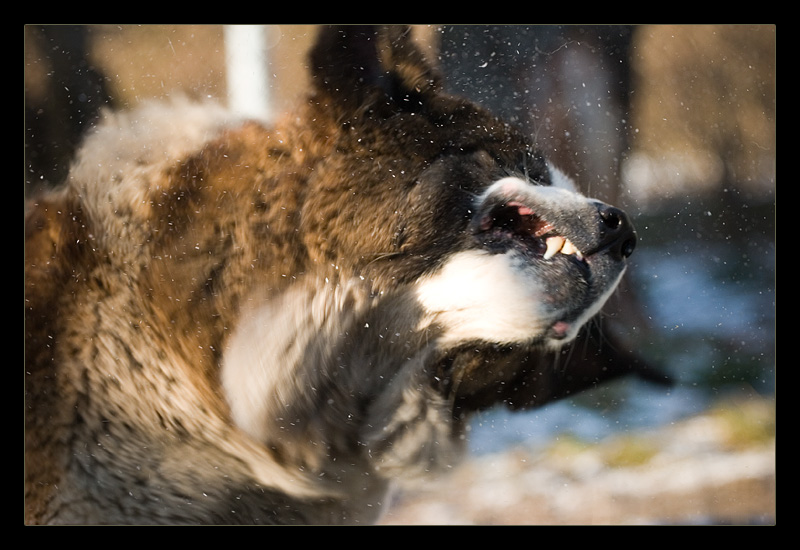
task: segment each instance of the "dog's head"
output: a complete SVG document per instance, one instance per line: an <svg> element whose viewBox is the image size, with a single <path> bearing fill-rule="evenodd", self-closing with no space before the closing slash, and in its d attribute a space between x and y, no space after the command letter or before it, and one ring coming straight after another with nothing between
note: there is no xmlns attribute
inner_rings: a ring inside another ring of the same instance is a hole
<svg viewBox="0 0 800 550"><path fill-rule="evenodd" d="M534 344L555 348L573 339L582 325L598 311L619 281L637 239L634 230L624 211L578 194L569 178L547 162L523 134L471 103L442 94L436 73L412 44L407 30L396 27L380 30L347 28L327 30L311 55L321 116L331 117L343 127L337 147L351 151L352 189L344 201L322 191L313 201L320 212L334 208L337 214L320 217L328 221L324 246L330 261L341 262L343 257L359 259L359 269L382 287L412 283L429 321L440 328L442 342L451 348L470 341L497 344ZM359 232L345 226L356 220L363 226Z"/></svg>

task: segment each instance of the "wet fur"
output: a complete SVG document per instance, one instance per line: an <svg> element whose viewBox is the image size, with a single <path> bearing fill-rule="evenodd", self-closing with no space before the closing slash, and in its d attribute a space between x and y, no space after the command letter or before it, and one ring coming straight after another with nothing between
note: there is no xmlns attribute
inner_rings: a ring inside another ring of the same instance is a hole
<svg viewBox="0 0 800 550"><path fill-rule="evenodd" d="M393 480L431 474L456 462L463 443L463 425L470 412L502 401L513 407L538 405L599 380L599 371L566 386L543 357L567 343L614 289L625 262L596 253L595 290L588 291L571 264L528 265L517 255L485 252L470 229L475 209L491 184L511 176L525 188L566 180L532 149L525 136L468 102L440 94L437 77L399 27L373 32L352 27L324 32L310 58L316 90L299 116L270 128L255 122L233 120L217 107L179 102L147 105L132 113L111 113L83 145L64 188L37 199L26 214L25 284L26 420L26 523L368 523L386 507L386 491ZM599 239L593 224L576 227L576 212L596 213L593 203L571 192L545 208L587 250ZM568 333L547 337L551 312L562 307ZM505 303L520 304L513 318L485 311Z"/></svg>

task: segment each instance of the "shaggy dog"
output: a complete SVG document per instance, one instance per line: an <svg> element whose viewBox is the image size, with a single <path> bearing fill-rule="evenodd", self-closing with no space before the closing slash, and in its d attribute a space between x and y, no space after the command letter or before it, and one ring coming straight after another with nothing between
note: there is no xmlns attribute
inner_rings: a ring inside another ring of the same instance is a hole
<svg viewBox="0 0 800 550"><path fill-rule="evenodd" d="M216 107L195 104L147 105L131 113L112 113L86 140L62 189L37 198L26 213L25 288L26 413L25 510L28 523L307 523L370 523L382 510L391 481L430 474L457 461L470 412L502 402L514 408L538 405L633 368L623 361L576 363L563 372L553 367L552 353L570 342L616 288L637 238L623 211L577 193L569 180L537 153L527 137L474 104L441 93L438 77L410 40L406 29L324 29L310 56L314 90L300 114L272 128L233 119Z"/></svg>

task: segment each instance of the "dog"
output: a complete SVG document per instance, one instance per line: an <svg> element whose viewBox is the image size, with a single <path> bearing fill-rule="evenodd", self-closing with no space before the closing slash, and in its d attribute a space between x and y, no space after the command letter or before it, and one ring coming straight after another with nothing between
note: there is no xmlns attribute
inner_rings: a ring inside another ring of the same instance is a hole
<svg viewBox="0 0 800 550"><path fill-rule="evenodd" d="M387 493L395 481L422 478L451 467L462 453L469 414L500 403L513 408L537 406L634 369L624 360L575 362L563 371L554 368L552 355L570 344L615 290L638 238L624 211L578 193L572 181L538 153L529 138L473 103L443 93L437 70L423 58L404 27L366 28L324 28L309 55L313 89L300 114L273 126L235 118L213 105L177 101L144 105L131 112L112 113L85 139L64 186L35 198L25 211L25 522L31 524L356 524L373 523L387 507Z"/></svg>

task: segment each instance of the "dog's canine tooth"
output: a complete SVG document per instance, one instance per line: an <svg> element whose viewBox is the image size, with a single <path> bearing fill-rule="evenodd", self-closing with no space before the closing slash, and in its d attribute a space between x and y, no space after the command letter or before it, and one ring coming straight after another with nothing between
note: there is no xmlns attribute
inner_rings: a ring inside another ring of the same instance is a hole
<svg viewBox="0 0 800 550"><path fill-rule="evenodd" d="M546 261L552 258L558 253L569 255L576 255L576 258L583 259L581 252L577 249L571 241L561 236L551 236L546 239L546 251L543 257Z"/></svg>
<svg viewBox="0 0 800 550"><path fill-rule="evenodd" d="M543 257L546 260L548 260L555 256L558 252L563 252L563 248L565 243L569 242L564 237L558 236L553 236L546 239L546 244L547 248L545 253Z"/></svg>

